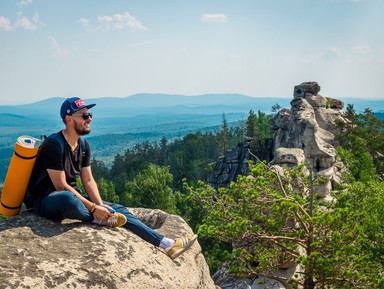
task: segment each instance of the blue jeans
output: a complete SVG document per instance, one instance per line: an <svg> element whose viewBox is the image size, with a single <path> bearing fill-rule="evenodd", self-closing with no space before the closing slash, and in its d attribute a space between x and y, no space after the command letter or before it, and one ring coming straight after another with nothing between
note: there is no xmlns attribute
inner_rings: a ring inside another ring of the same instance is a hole
<svg viewBox="0 0 384 289"><path fill-rule="evenodd" d="M81 201L72 192L66 191L55 191L43 198L35 201L34 206L34 212L43 217L56 221L60 221L65 218L80 220L84 222L92 222L94 218L93 216ZM121 205L108 202L102 202L105 204L109 205L118 212L122 214L127 218L127 223L123 226L128 229L146 241L158 247L164 236L155 231L144 224L130 213L127 208Z"/></svg>

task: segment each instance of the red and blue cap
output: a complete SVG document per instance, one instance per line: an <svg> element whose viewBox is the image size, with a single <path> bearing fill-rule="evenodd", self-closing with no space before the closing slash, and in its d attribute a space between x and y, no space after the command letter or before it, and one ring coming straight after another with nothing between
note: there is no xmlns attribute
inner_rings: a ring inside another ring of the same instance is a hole
<svg viewBox="0 0 384 289"><path fill-rule="evenodd" d="M71 115L71 114L84 108L90 109L91 108L95 106L97 104L92 104L86 105L84 101L81 98L77 97L73 97L71 98L67 98L63 103L61 107L60 114L61 118L64 119L66 115Z"/></svg>

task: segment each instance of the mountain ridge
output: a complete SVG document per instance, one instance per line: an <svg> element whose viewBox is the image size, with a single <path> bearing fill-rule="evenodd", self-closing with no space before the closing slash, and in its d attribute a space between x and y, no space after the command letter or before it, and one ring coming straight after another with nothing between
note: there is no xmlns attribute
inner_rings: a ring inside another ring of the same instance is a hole
<svg viewBox="0 0 384 289"><path fill-rule="evenodd" d="M234 124L239 121L245 121L250 110L271 113L272 105L278 104L282 107L291 107L290 103L293 98L282 98L252 97L239 94L206 94L198 96L188 96L157 94L136 94L125 98L109 97L85 99L87 104L94 103L98 104L91 110L94 114L92 135L88 138L90 142L95 144L94 156L99 157L104 160L112 157L118 152L122 152L127 148L145 140L152 141L158 141L163 135L169 140L198 131L216 131L222 123L224 115L228 124ZM0 152L0 182L5 176L5 172L12 154L15 141L19 135L27 135L39 137L43 134L47 135L60 130L63 126L59 113L61 104L65 98L53 97L29 104L17 105L0 105L0 144L2 148ZM356 105L355 109L359 112L366 108L370 108L374 111L384 111L384 101L353 99L351 103ZM346 107L350 100L343 100Z"/></svg>
<svg viewBox="0 0 384 289"><path fill-rule="evenodd" d="M100 117L109 117L112 113L114 117L131 115L148 114L166 114L170 113L179 114L211 114L237 112L242 112L246 113L252 110L256 111L259 110L266 113L271 113L271 109L273 105L278 104L282 107L290 107L290 101L294 98L264 97L254 97L236 93L214 94L190 95L173 94L151 93L139 93L124 97L105 97L84 99L88 104L93 103L97 104L92 110ZM53 97L27 104L13 105L0 105L0 114L10 114L23 116L52 115L59 115L59 111L61 104L65 98L57 97ZM371 108L374 112L384 110L384 100L372 100L349 98L339 98L346 104L353 104L358 112L366 108Z"/></svg>
<svg viewBox="0 0 384 289"><path fill-rule="evenodd" d="M101 113L108 110L115 112L119 112L123 109L129 112L140 110L152 113L163 112L159 110L166 109L171 112L173 108L181 108L185 111L186 110L190 111L196 108L208 107L229 111L233 109L244 111L244 105L249 112L249 107L262 105L262 110L270 110L271 106L277 102L288 104L291 99L285 98L252 97L240 94L208 94L192 96L173 94L151 94L141 93L121 98L117 97L105 97L84 99L87 104L94 103L98 104L92 109L96 112ZM24 115L34 115L43 113L48 114L58 113L61 105L65 98L53 97L28 104L16 105L0 105L0 113L8 113ZM57 107L57 110L52 110L52 107Z"/></svg>

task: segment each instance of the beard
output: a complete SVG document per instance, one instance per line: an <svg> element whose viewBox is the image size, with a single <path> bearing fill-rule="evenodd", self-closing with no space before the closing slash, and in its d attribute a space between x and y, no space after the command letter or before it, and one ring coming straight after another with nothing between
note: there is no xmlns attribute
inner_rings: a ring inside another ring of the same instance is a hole
<svg viewBox="0 0 384 289"><path fill-rule="evenodd" d="M90 127L85 127L80 124L76 122L75 121L74 129L77 134L81 136L88 135L91 131Z"/></svg>

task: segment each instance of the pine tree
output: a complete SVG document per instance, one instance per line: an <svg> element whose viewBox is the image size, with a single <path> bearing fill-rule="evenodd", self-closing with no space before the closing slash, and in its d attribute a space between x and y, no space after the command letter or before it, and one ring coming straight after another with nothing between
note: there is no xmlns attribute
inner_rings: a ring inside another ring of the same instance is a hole
<svg viewBox="0 0 384 289"><path fill-rule="evenodd" d="M382 257L376 253L384 251L383 241L378 242L384 231L374 219L380 211L383 200L384 186L376 186L375 196L364 198L362 206L357 203L362 192L358 190L351 190L348 195L356 200L352 203L345 197L340 202L330 203L312 203L308 183L301 167L284 170L284 177L280 177L276 172L262 164L251 165L251 176L241 177L228 188L222 188L218 191L202 184L188 188L196 202L196 206L205 211L204 218L198 232L200 236L212 238L218 242L233 244L233 249L227 262L231 265L231 271L239 276L267 277L280 281L288 288L302 288L306 289L325 288L382 288L384 280L384 270L382 264ZM299 268L291 279L276 276L275 271L285 263L297 263ZM372 211L376 212L372 218L363 217Z"/></svg>

